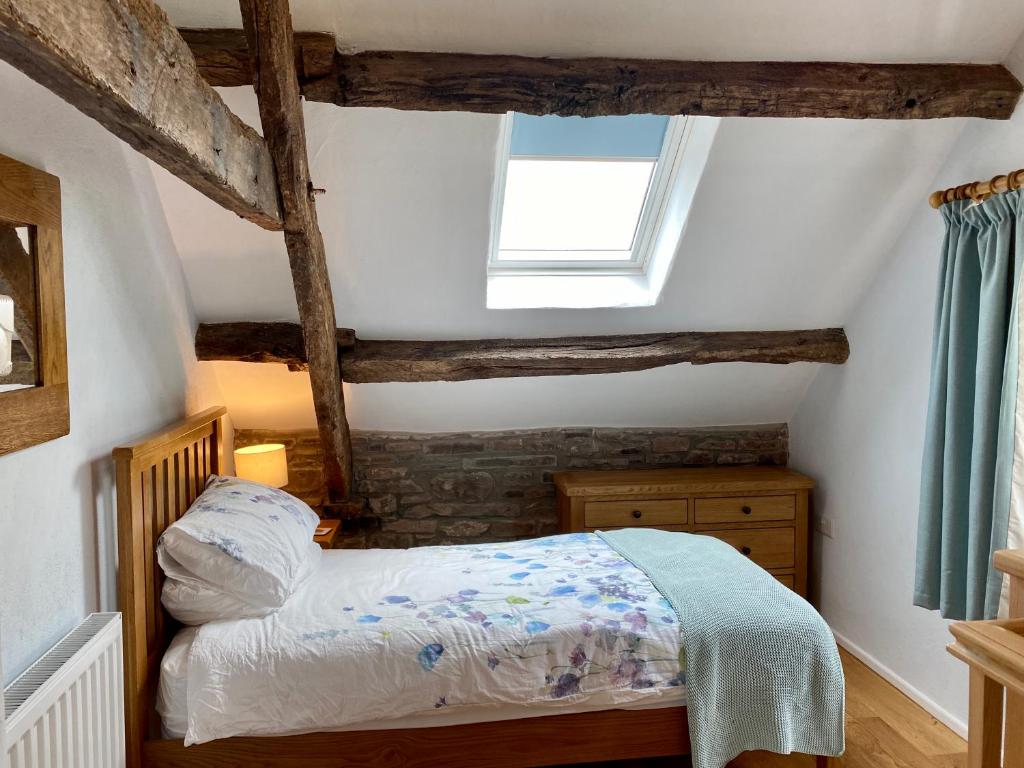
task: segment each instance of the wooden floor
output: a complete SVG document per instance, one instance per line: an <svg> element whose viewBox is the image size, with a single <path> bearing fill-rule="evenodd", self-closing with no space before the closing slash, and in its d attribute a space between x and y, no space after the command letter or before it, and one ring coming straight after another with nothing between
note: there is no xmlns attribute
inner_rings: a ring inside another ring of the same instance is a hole
<svg viewBox="0 0 1024 768"><path fill-rule="evenodd" d="M841 650L846 679L846 754L830 761L830 766L854 768L966 768L966 743L907 697L848 653ZM782 756L771 753L759 752L744 755L730 764L730 768L814 768L814 758L806 756ZM592 768L681 768L678 758L601 764Z"/></svg>

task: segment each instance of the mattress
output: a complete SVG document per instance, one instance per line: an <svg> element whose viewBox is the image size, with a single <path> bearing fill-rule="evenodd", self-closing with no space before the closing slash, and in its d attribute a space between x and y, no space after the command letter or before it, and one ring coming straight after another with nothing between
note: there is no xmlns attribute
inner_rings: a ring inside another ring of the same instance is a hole
<svg viewBox="0 0 1024 768"><path fill-rule="evenodd" d="M686 699L681 633L674 612L645 575L592 534L571 534L513 543L418 548L407 550L334 550L326 552L318 572L278 612L263 618L216 622L180 631L162 661L158 705L166 735L192 744L239 735L281 735L307 732L438 726L606 709L684 706Z"/></svg>

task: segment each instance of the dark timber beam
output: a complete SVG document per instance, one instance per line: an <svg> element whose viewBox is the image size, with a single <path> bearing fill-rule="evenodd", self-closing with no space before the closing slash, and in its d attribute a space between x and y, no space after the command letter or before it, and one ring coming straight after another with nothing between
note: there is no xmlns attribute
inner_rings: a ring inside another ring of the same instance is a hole
<svg viewBox="0 0 1024 768"><path fill-rule="evenodd" d="M283 212L285 239L310 375L313 399L325 462L325 477L331 501L346 500L351 487L352 467L351 439L346 416L339 362L334 306L322 235L319 228L308 162L303 114L295 63L291 17L287 0L239 0L252 63L263 131L272 158Z"/></svg>
<svg viewBox="0 0 1024 768"><path fill-rule="evenodd" d="M279 363L288 365L291 370L308 370L301 326L293 323L257 322L235 322L216 324L199 324L195 340L196 350L202 350L203 360L226 360L253 363ZM355 342L355 332L351 329L337 328L336 341L339 350L351 348Z"/></svg>
<svg viewBox="0 0 1024 768"><path fill-rule="evenodd" d="M338 344L345 380L352 383L454 381L508 377L570 375L634 371L681 363L706 364L722 362L747 362L781 364L804 362L843 364L849 356L849 345L844 330L836 328L797 331L688 332L536 339L498 339L443 341L367 341L356 339L353 346L347 345L347 331L338 330L346 344ZM287 323L265 324L256 342L249 335L248 323L201 324L196 337L196 353L199 360L233 360L284 363L297 370L306 362L295 342L296 325Z"/></svg>
<svg viewBox="0 0 1024 768"><path fill-rule="evenodd" d="M219 29L179 29L180 33L191 49L200 72L212 87L252 86L254 80L251 60L248 51L248 44L243 30ZM298 32L294 34L294 54L297 76L301 82L333 75L336 49L335 39L332 34L315 32L309 33Z"/></svg>
<svg viewBox="0 0 1024 768"><path fill-rule="evenodd" d="M640 113L765 117L812 117L912 119L966 116L1009 119L1023 87L1002 65L942 64L875 64L820 62L728 62L598 58L540 58L517 56L422 52L372 51L348 55L337 53L331 35L306 33L297 43L302 93L307 99L345 106L500 113L511 112L589 116ZM190 30L182 31L194 51L200 69L213 85L239 85L251 82L241 30Z"/></svg>
<svg viewBox="0 0 1024 768"><path fill-rule="evenodd" d="M229 210L270 229L280 229L281 221L270 156L261 137L232 113L197 70L190 50L162 11L152 0L0 0L0 56L98 122L124 141Z"/></svg>

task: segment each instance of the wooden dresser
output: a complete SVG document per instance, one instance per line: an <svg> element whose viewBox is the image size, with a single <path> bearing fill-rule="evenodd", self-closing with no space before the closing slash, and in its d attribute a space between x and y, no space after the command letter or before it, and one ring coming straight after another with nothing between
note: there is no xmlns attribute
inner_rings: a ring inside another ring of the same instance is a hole
<svg viewBox="0 0 1024 768"><path fill-rule="evenodd" d="M772 467L747 467L563 472L554 474L562 532L578 532L642 526L714 536L730 544L774 575L777 579L805 597L807 593L809 532L808 523L809 494L814 480L789 469Z"/></svg>

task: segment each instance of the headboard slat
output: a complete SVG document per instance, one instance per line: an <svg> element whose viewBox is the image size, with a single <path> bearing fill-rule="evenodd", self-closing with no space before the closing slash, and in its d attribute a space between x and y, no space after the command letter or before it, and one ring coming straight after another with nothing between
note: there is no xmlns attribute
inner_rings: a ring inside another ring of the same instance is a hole
<svg viewBox="0 0 1024 768"><path fill-rule="evenodd" d="M142 744L150 736L157 737L153 703L160 660L177 626L163 611L160 600L163 577L155 558L155 546L164 529L184 514L204 487L209 476L219 470L223 434L221 421L226 412L224 407L215 407L182 421L132 446L115 449L113 453L116 472L119 568L118 589L124 629L126 742L129 768L140 768L142 764Z"/></svg>
<svg viewBox="0 0 1024 768"><path fill-rule="evenodd" d="M199 495L203 493L203 464L199 458L199 439L193 445L193 473L193 501L199 500Z"/></svg>
<svg viewBox="0 0 1024 768"><path fill-rule="evenodd" d="M187 499L188 495L186 486L187 482L185 454L181 451L173 453L173 458L175 469L176 503L171 516L176 521L181 515L183 509L187 509L188 505Z"/></svg>
<svg viewBox="0 0 1024 768"><path fill-rule="evenodd" d="M155 522L154 517L154 496L153 467L147 467L141 472L142 480L142 498L144 549L145 595L155 594L154 571L156 567L155 544L159 533L154 531ZM147 641L152 644L156 637L156 625L155 612L152 605L147 603L146 621Z"/></svg>
<svg viewBox="0 0 1024 768"><path fill-rule="evenodd" d="M166 458L157 462L154 467L154 531L164 531L170 523L167 518L168 504L166 467L168 462ZM152 569L155 594L162 594L163 573L154 555ZM160 610L154 610L157 637L163 635L165 622L164 611ZM154 539L154 547L158 543Z"/></svg>

